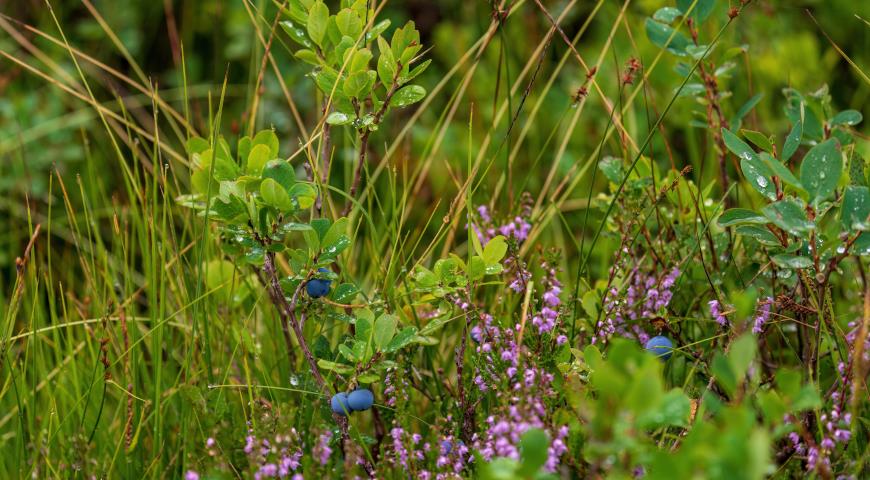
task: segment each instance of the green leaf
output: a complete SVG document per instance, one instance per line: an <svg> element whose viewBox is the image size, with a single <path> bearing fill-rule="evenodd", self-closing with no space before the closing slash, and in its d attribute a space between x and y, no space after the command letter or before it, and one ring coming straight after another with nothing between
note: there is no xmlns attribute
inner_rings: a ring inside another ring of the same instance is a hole
<svg viewBox="0 0 870 480"><path fill-rule="evenodd" d="M722 128L721 132L723 137L723 140L727 148L739 158L744 159L751 159L757 156L754 150L749 145L744 142L735 134L726 128Z"/></svg>
<svg viewBox="0 0 870 480"><path fill-rule="evenodd" d="M602 172L609 181L615 184L619 184L624 177L624 173L623 162L621 158L610 156L605 156L599 163L599 167Z"/></svg>
<svg viewBox="0 0 870 480"><path fill-rule="evenodd" d="M741 159L740 164L744 176L753 188L767 197L772 200L776 198L776 188L772 180L772 173L768 167L763 163L753 149L734 134L734 133L724 127L722 130L723 140L727 148Z"/></svg>
<svg viewBox="0 0 870 480"><path fill-rule="evenodd" d="M349 36L355 39L362 33L363 22L359 15L348 7L338 12L335 20L338 28L341 34Z"/></svg>
<svg viewBox="0 0 870 480"><path fill-rule="evenodd" d="M389 314L383 314L375 321L374 330L374 345L380 350L389 345L395 334L398 321L396 316Z"/></svg>
<svg viewBox="0 0 870 480"><path fill-rule="evenodd" d="M439 280L437 276L430 270L422 266L418 266L416 271L414 275L414 279L418 287L425 289L431 288L437 286Z"/></svg>
<svg viewBox="0 0 870 480"><path fill-rule="evenodd" d="M339 352L350 362L357 362L361 360L353 350L345 344L338 345Z"/></svg>
<svg viewBox="0 0 870 480"><path fill-rule="evenodd" d="M351 73L367 71L369 62L372 58L372 54L370 50L366 48L364 48L355 51L352 56L348 70Z"/></svg>
<svg viewBox="0 0 870 480"><path fill-rule="evenodd" d="M833 117L830 121L830 126L851 126L856 125L861 122L863 118L862 114L858 111L854 110L846 110L840 112Z"/></svg>
<svg viewBox="0 0 870 480"><path fill-rule="evenodd" d="M346 237L348 230L348 226L349 220L345 217L341 217L334 222L322 236L322 244L324 249L334 248L337 243L341 241L342 237Z"/></svg>
<svg viewBox="0 0 870 480"><path fill-rule="evenodd" d="M822 405L818 390L812 383L803 386L799 391L792 399L791 407L793 412L820 408Z"/></svg>
<svg viewBox="0 0 870 480"><path fill-rule="evenodd" d="M400 75L399 80L400 84L404 84L412 80L418 76L426 70L431 63L431 59L424 61L411 70L407 75Z"/></svg>
<svg viewBox="0 0 870 480"><path fill-rule="evenodd" d="M772 173L764 163L760 159L756 154L749 158L743 158L740 162L741 169L746 179L754 189L769 199L773 200L777 198L776 187L772 179Z"/></svg>
<svg viewBox="0 0 870 480"><path fill-rule="evenodd" d="M395 352L412 343L417 333L416 327L406 327L399 332L399 333L395 335L383 351L386 353L390 353Z"/></svg>
<svg viewBox="0 0 870 480"><path fill-rule="evenodd" d="M753 224L766 224L769 222L767 218L751 210L739 208L734 208L726 211L718 218L717 222L720 226L725 227L734 225Z"/></svg>
<svg viewBox="0 0 870 480"><path fill-rule="evenodd" d="M348 283L343 283L336 287L332 293L332 300L341 304L347 304L353 301L359 292L359 290L354 284Z"/></svg>
<svg viewBox="0 0 870 480"><path fill-rule="evenodd" d="M269 178L263 180L260 186L260 194L265 203L283 212L292 210L293 206L291 199L286 189L273 179Z"/></svg>
<svg viewBox="0 0 870 480"><path fill-rule="evenodd" d="M328 262L332 261L343 251L350 246L351 242L350 238L345 235L340 235L335 241L328 245L322 247L322 252L319 260L322 262Z"/></svg>
<svg viewBox="0 0 870 480"><path fill-rule="evenodd" d="M319 0L314 3L308 13L307 31L309 36L318 46L323 47L329 18L329 10L326 4Z"/></svg>
<svg viewBox="0 0 870 480"><path fill-rule="evenodd" d="M484 277L486 273L486 269L487 265L483 258L479 256L473 256L469 262L467 270L469 281L475 281L479 280Z"/></svg>
<svg viewBox="0 0 870 480"><path fill-rule="evenodd" d="M758 93L752 97L742 105L731 119L730 122L731 127L735 129L739 128L742 123L742 119L758 104L763 97L763 93Z"/></svg>
<svg viewBox="0 0 870 480"><path fill-rule="evenodd" d="M532 477L538 472L545 463L548 457L549 438L544 430L537 428L530 428L521 436L519 448L521 460L520 467L517 473L522 477Z"/></svg>
<svg viewBox="0 0 870 480"><path fill-rule="evenodd" d="M483 253L483 258L487 265L490 265L498 263L503 259L507 251L507 244L503 235L498 235L489 241L484 248Z"/></svg>
<svg viewBox="0 0 870 480"><path fill-rule="evenodd" d="M865 175L865 160L861 155L855 152L851 156L849 163L849 184L857 186L870 186Z"/></svg>
<svg viewBox="0 0 870 480"><path fill-rule="evenodd" d="M773 153L773 147L772 143L770 139L760 132L755 131L746 129L742 129L741 132L745 138L746 138L755 145L765 151L769 153Z"/></svg>
<svg viewBox="0 0 870 480"><path fill-rule="evenodd" d="M295 25L292 21L286 20L288 21L281 21L280 24L282 28L285 32L293 41L307 49L313 48L313 44L304 30Z"/></svg>
<svg viewBox="0 0 870 480"><path fill-rule="evenodd" d="M728 355L728 360L734 374L739 378L744 377L752 361L754 360L757 348L757 341L755 336L750 333L745 333L739 338L731 343Z"/></svg>
<svg viewBox="0 0 870 480"><path fill-rule="evenodd" d="M682 15L682 11L676 8L672 7L662 7L655 12L652 18L657 21L662 23L669 24L673 22L676 18Z"/></svg>
<svg viewBox="0 0 870 480"><path fill-rule="evenodd" d="M763 245L770 246L779 246L781 245L779 241L773 233L767 229L756 225L744 225L737 227L736 234L747 236L753 238Z"/></svg>
<svg viewBox="0 0 870 480"><path fill-rule="evenodd" d="M703 22L713 11L716 5L716 0L677 0L676 5L684 14L690 10L689 17L693 18L698 22ZM691 7L694 3L694 8Z"/></svg>
<svg viewBox="0 0 870 480"><path fill-rule="evenodd" d="M312 185L308 183L303 183L302 182L293 184L289 190L289 195L298 202L300 210L309 208L314 204L317 195L316 191Z"/></svg>
<svg viewBox="0 0 870 480"><path fill-rule="evenodd" d="M773 175L777 176L783 182L802 191L804 191L803 187L790 170L777 159L765 152L762 152L759 156L764 164L769 168Z"/></svg>
<svg viewBox="0 0 870 480"><path fill-rule="evenodd" d="M266 164L271 158L269 148L267 145L260 144L253 146L248 156L246 168L246 173L257 176L261 174Z"/></svg>
<svg viewBox="0 0 870 480"><path fill-rule="evenodd" d="M808 220L803 205L793 198L787 198L780 201L769 204L762 209L763 214L773 223L784 230L793 235L800 236L816 227L814 223Z"/></svg>
<svg viewBox="0 0 870 480"><path fill-rule="evenodd" d="M192 137L186 142L185 149L189 155L199 154L209 149L210 145L208 141L200 137Z"/></svg>
<svg viewBox="0 0 870 480"><path fill-rule="evenodd" d="M680 388L674 388L661 397L659 402L650 410L644 413L639 419L640 423L646 428L658 428L666 426L683 426L687 425L691 409L691 401Z"/></svg>
<svg viewBox="0 0 870 480"><path fill-rule="evenodd" d="M335 88L338 81L338 73L329 67L324 67L311 73L311 75L320 91L327 95L342 96L342 88Z"/></svg>
<svg viewBox="0 0 870 480"><path fill-rule="evenodd" d="M373 83L369 74L365 71L361 71L349 75L343 84L343 93L349 97L358 98L364 98L370 90Z"/></svg>
<svg viewBox="0 0 870 480"><path fill-rule="evenodd" d="M322 369L335 372L342 375L348 375L353 373L354 369L350 366L322 359L318 360L318 366Z"/></svg>
<svg viewBox="0 0 870 480"><path fill-rule="evenodd" d="M354 119L351 115L342 112L334 111L329 114L325 122L331 125L346 125L352 123Z"/></svg>
<svg viewBox="0 0 870 480"><path fill-rule="evenodd" d="M771 257L774 263L783 268L790 269L803 269L812 267L813 263L810 258L791 254L778 254Z"/></svg>
<svg viewBox="0 0 870 480"><path fill-rule="evenodd" d="M368 44L370 42L375 38L380 36L391 25L391 21L388 19L384 19L373 26L366 34L366 38L365 42Z"/></svg>
<svg viewBox="0 0 870 480"><path fill-rule="evenodd" d="M310 65L319 66L322 64L320 57L313 51L308 49L300 49L293 53L295 57Z"/></svg>
<svg viewBox="0 0 870 480"><path fill-rule="evenodd" d="M712 372L718 382L729 396L733 395L738 385L738 379L731 367L730 362L722 354L717 352L714 357L711 367Z"/></svg>
<svg viewBox="0 0 870 480"><path fill-rule="evenodd" d="M426 90L422 87L418 85L407 85L396 92L392 98L390 104L392 106L398 108L404 107L420 101L426 96Z"/></svg>
<svg viewBox="0 0 870 480"><path fill-rule="evenodd" d="M651 18L647 18L645 24L647 36L651 42L661 48L665 48L672 53L679 56L686 56L686 48L692 43L681 33L676 31L669 26L654 20Z"/></svg>
<svg viewBox="0 0 870 480"><path fill-rule="evenodd" d="M811 201L815 205L831 196L836 188L842 173L843 166L842 157L838 148L837 140L829 139L816 145L805 155L800 168L800 179L801 183L810 195Z"/></svg>
<svg viewBox="0 0 870 480"><path fill-rule="evenodd" d="M396 75L397 64L390 46L383 37L377 37L379 52L379 56L377 64L377 70L380 79L385 88L389 88L393 84L395 73Z"/></svg>
<svg viewBox="0 0 870 480"><path fill-rule="evenodd" d="M286 189L291 188L295 183L295 172L290 164L284 160L277 159L267 162L263 170L262 176L264 179L269 178L273 179Z"/></svg>
<svg viewBox="0 0 870 480"><path fill-rule="evenodd" d="M787 136L783 145L781 155L782 162L787 162L796 151L802 141L803 129L803 121L798 121L793 126L790 132Z"/></svg>
<svg viewBox="0 0 870 480"><path fill-rule="evenodd" d="M870 188L862 186L847 186L843 197L843 201L841 209L841 220L845 228L854 231L866 231L870 230L870 202Z"/></svg>
<svg viewBox="0 0 870 480"><path fill-rule="evenodd" d="M371 350L370 345L372 341L373 329L371 320L365 317L359 316L355 322L355 342L354 349L359 352L358 356L362 358L367 358L368 356L367 352Z"/></svg>

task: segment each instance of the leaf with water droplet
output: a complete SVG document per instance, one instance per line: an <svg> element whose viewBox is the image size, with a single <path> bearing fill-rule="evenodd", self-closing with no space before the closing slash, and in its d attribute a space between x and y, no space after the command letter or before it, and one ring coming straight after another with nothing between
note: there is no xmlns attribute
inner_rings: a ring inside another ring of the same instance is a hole
<svg viewBox="0 0 870 480"><path fill-rule="evenodd" d="M426 90L422 86L416 85L407 85L396 92L391 100L390 105L399 108L418 102L424 98L426 94Z"/></svg>
<svg viewBox="0 0 870 480"><path fill-rule="evenodd" d="M772 203L764 207L762 211L767 218L773 223L784 230L793 235L801 237L815 227L814 223L808 220L803 206L796 198L787 198L780 201Z"/></svg>
<svg viewBox="0 0 870 480"><path fill-rule="evenodd" d="M775 237L771 231L763 227L756 225L744 225L737 227L736 232L737 234L750 237L754 239L763 245L768 246L779 246L781 245L778 239Z"/></svg>
<svg viewBox="0 0 870 480"><path fill-rule="evenodd" d="M288 20L280 22L281 27L285 32L293 41L306 48L311 48L313 45L306 32Z"/></svg>
<svg viewBox="0 0 870 480"><path fill-rule="evenodd" d="M854 231L865 231L870 230L870 198L870 188L862 186L848 186L845 190L841 211L841 218L844 228Z"/></svg>
<svg viewBox="0 0 870 480"><path fill-rule="evenodd" d="M778 254L770 258L779 266L783 268L794 269L799 269L810 268L813 264L811 258L789 254Z"/></svg>
<svg viewBox="0 0 870 480"><path fill-rule="evenodd" d="M863 116L859 111L855 110L846 110L841 112L840 112L833 117L830 122L830 126L851 126L856 125L863 120Z"/></svg>
<svg viewBox="0 0 870 480"><path fill-rule="evenodd" d="M767 218L752 210L739 208L734 208L726 211L718 218L717 222L720 226L725 227L734 225L753 224L765 224L769 222Z"/></svg>
<svg viewBox="0 0 870 480"><path fill-rule="evenodd" d="M686 48L692 44L686 36L671 27L650 18L646 18L645 27L647 36L651 42L661 48L665 48L672 53L681 56L686 56Z"/></svg>
<svg viewBox="0 0 870 480"><path fill-rule="evenodd" d="M765 152L762 152L759 156L763 163L769 168L773 175L777 176L782 182L791 186L802 192L805 191L800 183L791 171L777 159Z"/></svg>
<svg viewBox="0 0 870 480"><path fill-rule="evenodd" d="M331 112L326 119L326 123L333 125L346 125L351 123L355 119L352 116L343 112L339 112Z"/></svg>
<svg viewBox="0 0 870 480"><path fill-rule="evenodd" d="M843 167L842 157L836 139L829 139L816 145L805 155L800 168L800 179L801 183L810 195L811 202L815 205L831 196L836 188L842 173Z"/></svg>
<svg viewBox="0 0 870 480"><path fill-rule="evenodd" d="M801 142L803 134L803 125L802 121L798 121L793 126L786 138L782 148L781 157L784 162L787 162L795 152L799 146Z"/></svg>

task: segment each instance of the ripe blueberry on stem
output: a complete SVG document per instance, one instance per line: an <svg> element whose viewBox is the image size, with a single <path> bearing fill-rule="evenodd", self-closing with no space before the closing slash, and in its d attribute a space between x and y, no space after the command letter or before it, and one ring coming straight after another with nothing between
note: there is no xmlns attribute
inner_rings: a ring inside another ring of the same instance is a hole
<svg viewBox="0 0 870 480"><path fill-rule="evenodd" d="M320 298L328 294L330 289L331 283L331 279L325 279L313 278L306 283L306 291L309 296L314 299ZM327 268L319 268L318 271L322 273L332 273Z"/></svg>
<svg viewBox="0 0 870 480"><path fill-rule="evenodd" d="M366 410L372 407L374 399L374 395L369 389L361 388L350 393L347 397L348 404L355 411L361 411Z"/></svg>
<svg viewBox="0 0 870 480"><path fill-rule="evenodd" d="M659 335L648 340L644 346L645 350L655 355L662 360L667 360L672 356L673 344L667 337Z"/></svg>
<svg viewBox="0 0 870 480"><path fill-rule="evenodd" d="M331 408L333 412L339 415L344 416L348 414L353 410L349 404L348 395L342 392L334 394L331 400Z"/></svg>

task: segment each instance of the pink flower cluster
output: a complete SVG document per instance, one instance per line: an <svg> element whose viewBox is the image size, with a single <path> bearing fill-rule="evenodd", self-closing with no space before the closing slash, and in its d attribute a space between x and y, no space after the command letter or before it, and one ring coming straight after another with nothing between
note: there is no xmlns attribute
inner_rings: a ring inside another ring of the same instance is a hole
<svg viewBox="0 0 870 480"><path fill-rule="evenodd" d="M249 460L250 464L255 470L254 479L259 480L267 478L291 478L295 480L302 480L303 476L299 473L294 473L301 465L300 461L303 454L301 449L292 445L298 441L299 435L293 427L288 435L277 434L272 441L265 439L259 439L251 432L246 436L244 450Z"/></svg>
<svg viewBox="0 0 870 480"><path fill-rule="evenodd" d="M557 277L555 268L545 263L542 266L548 274L543 280L543 284L546 290L543 296L543 306L540 312L535 315L532 319L532 324L538 328L538 333L542 335L553 331L556 325L556 321L559 317L559 313L558 309L561 303L560 295L562 291L562 286ZM563 338L566 342L567 337Z"/></svg>
<svg viewBox="0 0 870 480"><path fill-rule="evenodd" d="M680 273L679 268L674 267L659 279L652 273L646 273L635 267L631 272L624 298L620 298L620 291L612 287L606 294L604 300L604 310L605 318L599 321L596 327L596 335L590 340L593 344L606 342L613 335L637 339L642 345L650 338L638 322L642 319L649 319L662 313L666 309L673 297L672 290Z"/></svg>
<svg viewBox="0 0 870 480"><path fill-rule="evenodd" d="M524 433L531 428L540 428L548 432L551 438L547 460L544 467L548 472L554 472L558 466L560 459L568 450L565 441L569 433L568 426L550 427L547 423L547 410L542 399L551 395L550 385L553 379L553 375L535 367L529 367L524 371L521 379L517 379L511 387L510 402L501 414L491 415L486 420L487 430L474 436L475 447L486 461L499 457L520 459L519 442Z"/></svg>

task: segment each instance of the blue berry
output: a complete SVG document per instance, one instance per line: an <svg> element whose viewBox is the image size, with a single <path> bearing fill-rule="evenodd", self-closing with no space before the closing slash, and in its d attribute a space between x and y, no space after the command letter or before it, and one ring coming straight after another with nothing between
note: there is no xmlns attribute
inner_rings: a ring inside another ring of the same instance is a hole
<svg viewBox="0 0 870 480"><path fill-rule="evenodd" d="M331 408L333 412L339 415L345 416L353 410L350 406L348 399L348 395L342 392L334 394L331 400Z"/></svg>
<svg viewBox="0 0 870 480"><path fill-rule="evenodd" d="M309 296L315 299L320 298L328 294L330 289L331 281L330 279L324 279L314 278L309 280L306 286L306 290ZM317 270L322 273L332 273L327 269L322 267Z"/></svg>
<svg viewBox="0 0 870 480"><path fill-rule="evenodd" d="M673 344L670 339L664 336L655 336L647 341L644 347L645 350L655 355L662 360L667 360L672 356Z"/></svg>
<svg viewBox="0 0 870 480"><path fill-rule="evenodd" d="M369 389L361 388L363 389L358 389L350 393L347 398L349 406L355 411L361 411L366 410L372 407L374 399L373 393Z"/></svg>

